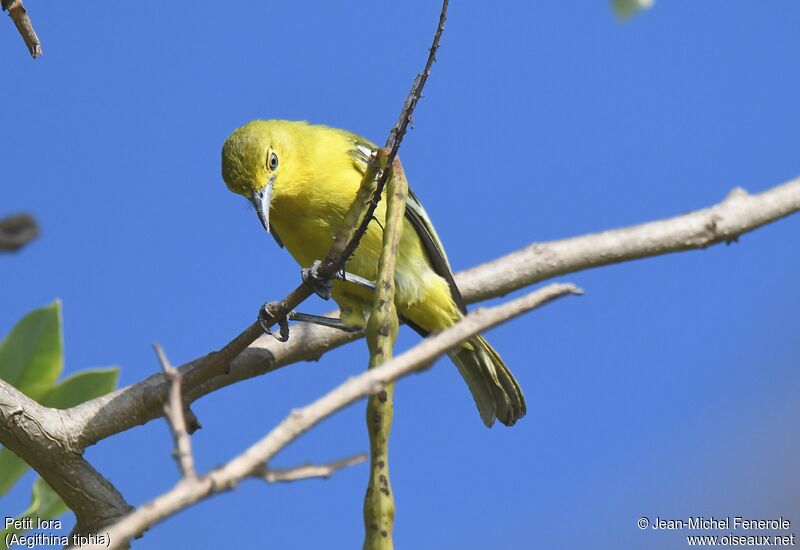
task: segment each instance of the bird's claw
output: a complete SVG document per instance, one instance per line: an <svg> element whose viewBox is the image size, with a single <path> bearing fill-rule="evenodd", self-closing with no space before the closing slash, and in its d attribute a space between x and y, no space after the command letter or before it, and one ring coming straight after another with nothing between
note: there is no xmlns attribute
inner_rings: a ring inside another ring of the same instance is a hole
<svg viewBox="0 0 800 550"><path fill-rule="evenodd" d="M343 281L352 283L367 289L371 291L374 291L376 287L375 282L367 279L358 275L341 270L342 271L337 272L334 278Z"/></svg>
<svg viewBox="0 0 800 550"><path fill-rule="evenodd" d="M319 275L319 268L322 264L322 262L316 259L309 268L305 268L301 270L301 276L303 281L311 286L314 292L320 297L325 300L330 300L333 287L329 279L324 278Z"/></svg>
<svg viewBox="0 0 800 550"><path fill-rule="evenodd" d="M276 322L276 312L281 309L281 303L276 301L264 303L259 310L258 319L261 326L265 334L271 335L281 342L286 342L289 338L289 328L287 316L280 318L277 322L279 326L279 332L277 335L270 330L271 325Z"/></svg>

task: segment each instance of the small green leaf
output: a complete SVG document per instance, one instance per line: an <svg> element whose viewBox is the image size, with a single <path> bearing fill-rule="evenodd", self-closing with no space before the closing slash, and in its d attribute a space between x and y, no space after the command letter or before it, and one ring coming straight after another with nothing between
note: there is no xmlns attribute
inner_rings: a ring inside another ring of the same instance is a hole
<svg viewBox="0 0 800 550"><path fill-rule="evenodd" d="M40 477L34 482L32 496L32 506L35 502L36 508L32 516L44 519L52 519L57 517L68 511L68 507L53 489Z"/></svg>
<svg viewBox="0 0 800 550"><path fill-rule="evenodd" d="M612 0L612 7L617 17L622 20L626 20L641 10L650 8L654 4L654 0Z"/></svg>
<svg viewBox="0 0 800 550"><path fill-rule="evenodd" d="M63 368L60 308L60 303L57 299L52 304L35 310L29 313L18 322L0 343L0 377L33 399L39 400L50 390ZM5 494L28 469L28 465L7 448L1 448L0 453L0 495Z"/></svg>
<svg viewBox="0 0 800 550"><path fill-rule="evenodd" d="M29 465L7 448L0 448L0 496L5 495L28 469Z"/></svg>
<svg viewBox="0 0 800 550"><path fill-rule="evenodd" d="M63 365L60 308L60 302L57 300L50 305L32 311L18 322L0 343L0 377L33 399L38 401L51 387L62 371Z"/></svg>
<svg viewBox="0 0 800 550"><path fill-rule="evenodd" d="M89 369L81 371L65 379L53 387L43 396L41 403L46 406L61 409L66 409L108 393L115 388L119 374L119 367L100 369Z"/></svg>

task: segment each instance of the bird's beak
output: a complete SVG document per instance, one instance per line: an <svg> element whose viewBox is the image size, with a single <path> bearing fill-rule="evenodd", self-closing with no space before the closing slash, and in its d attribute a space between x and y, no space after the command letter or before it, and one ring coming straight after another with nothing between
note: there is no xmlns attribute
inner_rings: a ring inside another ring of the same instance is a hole
<svg viewBox="0 0 800 550"><path fill-rule="evenodd" d="M268 233L270 231L269 220L269 212L275 179L274 175L269 180L266 186L259 190L254 191L251 200L255 208L259 218L263 226Z"/></svg>

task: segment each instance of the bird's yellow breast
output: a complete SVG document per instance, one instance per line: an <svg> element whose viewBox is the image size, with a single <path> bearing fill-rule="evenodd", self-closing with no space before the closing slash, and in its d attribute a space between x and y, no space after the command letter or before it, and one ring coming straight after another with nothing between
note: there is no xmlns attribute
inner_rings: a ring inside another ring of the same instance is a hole
<svg viewBox="0 0 800 550"><path fill-rule="evenodd" d="M293 257L304 267L325 256L342 224L345 216L360 184L361 175L355 168L349 155L347 142L331 132L333 135L308 136L303 141L303 148L292 152L291 156L283 160L282 171L275 185L270 210L270 219L274 225L277 234Z"/></svg>
<svg viewBox="0 0 800 550"><path fill-rule="evenodd" d="M276 183L270 209L270 220L277 234L289 252L301 266L308 267L316 260L324 258L342 226L345 215L357 192L362 176L361 172L357 170L349 153L353 143L336 134L321 137L283 161L282 172ZM410 223L405 219L396 271L396 303L401 314L429 331L435 331L450 325L459 315L446 281L433 271L420 240ZM382 242L382 229L385 218L385 201L381 201L375 211L376 221L370 224L356 251L345 267L346 271L375 281ZM370 292L352 284L335 281L333 296L343 312L343 320L347 322L346 313L352 312L355 319L352 324L359 324L358 319L371 307L372 297Z"/></svg>

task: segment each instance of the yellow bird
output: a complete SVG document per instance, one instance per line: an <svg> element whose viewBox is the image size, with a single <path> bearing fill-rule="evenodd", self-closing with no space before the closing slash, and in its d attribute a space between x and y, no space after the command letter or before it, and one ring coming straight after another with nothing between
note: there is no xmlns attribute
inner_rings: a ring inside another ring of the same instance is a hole
<svg viewBox="0 0 800 550"><path fill-rule="evenodd" d="M325 257L359 187L368 159L377 146L353 133L325 126L292 121L255 120L237 129L227 139L222 150L222 176L229 189L252 202L265 229L305 268ZM396 307L402 319L423 336L450 327L465 315L466 308L455 282L442 245L427 214L413 193L409 193L396 271ZM526 413L526 406L520 387L497 353L480 334L449 354L469 387L484 423L490 427L496 419L510 427ZM335 280L331 295L340 308L343 328L363 329L372 304L372 291L351 281ZM346 267L348 272L371 281L376 280L386 203L382 200L374 214L379 223L371 224Z"/></svg>

